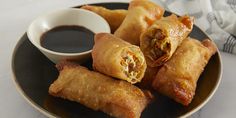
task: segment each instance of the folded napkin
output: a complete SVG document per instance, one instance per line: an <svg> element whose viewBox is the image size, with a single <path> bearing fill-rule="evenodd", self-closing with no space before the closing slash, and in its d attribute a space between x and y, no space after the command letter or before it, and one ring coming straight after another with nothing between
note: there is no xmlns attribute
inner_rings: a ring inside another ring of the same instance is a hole
<svg viewBox="0 0 236 118"><path fill-rule="evenodd" d="M195 17L195 24L198 26L207 33L210 37L210 38L214 40L220 50L224 51L229 53L236 54L236 37L235 39L236 33L236 0L160 0L157 2L160 2L165 8L166 9L180 15L188 14Z"/></svg>

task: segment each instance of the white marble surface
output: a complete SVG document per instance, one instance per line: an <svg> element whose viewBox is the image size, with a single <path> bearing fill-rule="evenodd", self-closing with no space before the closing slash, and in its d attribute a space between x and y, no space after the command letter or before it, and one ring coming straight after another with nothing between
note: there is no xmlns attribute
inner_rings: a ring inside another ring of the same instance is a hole
<svg viewBox="0 0 236 118"><path fill-rule="evenodd" d="M86 2L91 2L95 0L31 0L0 0L0 56L1 54L0 61L0 118L45 118L45 116L36 110L27 103L20 95L17 91L14 85L12 80L11 69L11 56L14 46L21 36L26 30L31 21L36 17L44 12L51 10L73 6ZM236 117L236 96L235 92L236 88L236 55L221 53L222 58L223 62L223 76L222 81L217 91L211 100L198 112L191 116L193 118L221 118L223 117L232 118Z"/></svg>

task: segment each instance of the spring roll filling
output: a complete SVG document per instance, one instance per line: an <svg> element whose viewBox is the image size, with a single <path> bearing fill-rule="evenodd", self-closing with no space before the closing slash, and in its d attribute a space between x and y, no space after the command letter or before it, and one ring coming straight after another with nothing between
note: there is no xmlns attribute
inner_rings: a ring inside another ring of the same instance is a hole
<svg viewBox="0 0 236 118"><path fill-rule="evenodd" d="M135 82L137 81L136 78L138 78L140 76L140 72L139 70L141 67L141 62L138 57L136 57L132 52L128 52L122 57L121 64L124 69L124 71L128 78L131 78L131 82Z"/></svg>
<svg viewBox="0 0 236 118"><path fill-rule="evenodd" d="M166 36L162 30L160 29L155 29L151 31L150 32L148 37L147 37L149 41L149 46L150 48L148 58L150 58L152 60L156 60L166 54L167 54L170 49L170 43L167 42L167 40L165 40Z"/></svg>

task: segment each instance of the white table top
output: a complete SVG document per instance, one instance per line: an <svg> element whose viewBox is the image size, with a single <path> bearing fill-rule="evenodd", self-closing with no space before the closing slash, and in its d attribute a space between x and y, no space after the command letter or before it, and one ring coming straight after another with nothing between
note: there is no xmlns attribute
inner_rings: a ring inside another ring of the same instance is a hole
<svg viewBox="0 0 236 118"><path fill-rule="evenodd" d="M45 118L45 116L39 112L29 105L17 91L12 80L11 69L11 57L14 47L19 39L26 30L31 21L36 17L44 12L56 9L64 8L77 5L85 2L85 0L23 0L0 0L0 48L1 46L0 52L1 56L0 61L0 115L1 118ZM198 112L191 116L193 118L218 118L227 117L231 118L236 117L236 96L235 92L236 88L236 55L233 55L221 52L223 63L223 75L221 83L217 91L210 101ZM90 2L94 0L86 0Z"/></svg>

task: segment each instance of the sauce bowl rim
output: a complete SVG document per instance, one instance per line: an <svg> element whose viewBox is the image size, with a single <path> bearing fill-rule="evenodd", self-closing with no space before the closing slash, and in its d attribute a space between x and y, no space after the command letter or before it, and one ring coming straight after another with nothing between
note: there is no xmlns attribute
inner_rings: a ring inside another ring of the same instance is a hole
<svg viewBox="0 0 236 118"><path fill-rule="evenodd" d="M38 43L35 40L32 35L33 26L38 19L42 18L51 17L50 15L52 14L66 11L67 13L72 12L80 12L84 14L89 14L93 15L98 19L104 23L105 25L103 29L104 29L104 32L109 33L111 32L110 27L108 23L104 18L93 12L87 10L75 8L66 8L64 9L54 10L43 14L43 15L38 16L37 18L32 21L28 28L26 33L28 37L28 38L32 44L40 50L44 51L48 53L60 56L76 56L88 54L92 52L92 49L89 50L76 53L63 52L59 52L51 50L48 49L42 46ZM57 25L49 29L48 30L48 31L54 28L60 26L64 26L62 25ZM84 27L85 27L90 30L92 29L87 28L86 25L79 25ZM78 25L79 24L72 24L74 25ZM93 33L96 34L96 32ZM44 33L40 34L41 35ZM98 21L97 19L96 21Z"/></svg>

